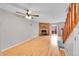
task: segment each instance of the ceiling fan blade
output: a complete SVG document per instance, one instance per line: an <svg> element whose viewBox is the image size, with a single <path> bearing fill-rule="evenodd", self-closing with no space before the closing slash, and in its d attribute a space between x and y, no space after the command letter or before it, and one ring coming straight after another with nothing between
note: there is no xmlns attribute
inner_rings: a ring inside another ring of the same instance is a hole
<svg viewBox="0 0 79 59"><path fill-rule="evenodd" d="M24 9L26 11L30 9Z"/></svg>
<svg viewBox="0 0 79 59"><path fill-rule="evenodd" d="M39 17L39 15L38 15L32 15L30 16Z"/></svg>
<svg viewBox="0 0 79 59"><path fill-rule="evenodd" d="M27 12L25 13L28 13L30 9L23 9Z"/></svg>
<svg viewBox="0 0 79 59"><path fill-rule="evenodd" d="M25 18L25 16L17 14L15 15L22 18Z"/></svg>
<svg viewBox="0 0 79 59"><path fill-rule="evenodd" d="M25 14L20 12L16 12L16 14L22 15L25 16Z"/></svg>
<svg viewBox="0 0 79 59"><path fill-rule="evenodd" d="M37 13L41 11L39 11L28 9L23 9L28 12L31 11L33 13Z"/></svg>

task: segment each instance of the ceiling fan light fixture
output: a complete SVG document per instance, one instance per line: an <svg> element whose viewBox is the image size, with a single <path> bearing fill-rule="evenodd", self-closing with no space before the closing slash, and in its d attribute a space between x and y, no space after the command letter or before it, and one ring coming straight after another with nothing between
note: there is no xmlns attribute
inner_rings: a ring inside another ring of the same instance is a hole
<svg viewBox="0 0 79 59"><path fill-rule="evenodd" d="M30 19L32 19L32 16L27 16L26 14L25 18Z"/></svg>
<svg viewBox="0 0 79 59"><path fill-rule="evenodd" d="M32 16L29 16L28 19L32 19Z"/></svg>

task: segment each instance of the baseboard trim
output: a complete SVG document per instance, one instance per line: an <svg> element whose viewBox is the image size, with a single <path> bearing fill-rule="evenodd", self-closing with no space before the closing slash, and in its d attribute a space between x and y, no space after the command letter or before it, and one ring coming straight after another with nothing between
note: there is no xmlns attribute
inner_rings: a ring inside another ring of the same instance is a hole
<svg viewBox="0 0 79 59"><path fill-rule="evenodd" d="M37 37L39 36L37 36L31 39L28 39L16 44L6 48L2 50L1 49L1 53L7 50L17 46L22 44L28 41L30 41Z"/></svg>

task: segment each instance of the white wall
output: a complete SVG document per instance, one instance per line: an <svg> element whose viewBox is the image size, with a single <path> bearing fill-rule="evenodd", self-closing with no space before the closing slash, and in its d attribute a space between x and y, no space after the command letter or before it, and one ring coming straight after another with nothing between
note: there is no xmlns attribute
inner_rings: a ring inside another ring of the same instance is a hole
<svg viewBox="0 0 79 59"><path fill-rule="evenodd" d="M65 54L71 56L79 56L79 22L69 37L65 43Z"/></svg>
<svg viewBox="0 0 79 59"><path fill-rule="evenodd" d="M73 56L73 39L74 33L71 33L71 34L67 40L64 45L65 49L65 55L68 56Z"/></svg>
<svg viewBox="0 0 79 59"><path fill-rule="evenodd" d="M0 42L1 40L0 45L0 50L2 50L9 47L21 42L23 42L25 40L31 39L37 36L38 36L39 28L38 27L38 23L32 22L31 20L31 22L25 19L19 17L13 14L9 13L6 11L0 9Z"/></svg>
<svg viewBox="0 0 79 59"><path fill-rule="evenodd" d="M73 55L78 56L79 56L79 22L78 24L74 30L74 36L73 47L74 47L73 50Z"/></svg>

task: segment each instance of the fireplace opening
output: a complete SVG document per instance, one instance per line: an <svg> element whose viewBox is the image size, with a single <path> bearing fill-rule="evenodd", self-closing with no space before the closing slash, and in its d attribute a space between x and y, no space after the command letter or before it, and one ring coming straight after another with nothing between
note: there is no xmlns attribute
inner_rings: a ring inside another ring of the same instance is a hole
<svg viewBox="0 0 79 59"><path fill-rule="evenodd" d="M41 35L48 35L48 31L46 30L41 30Z"/></svg>

